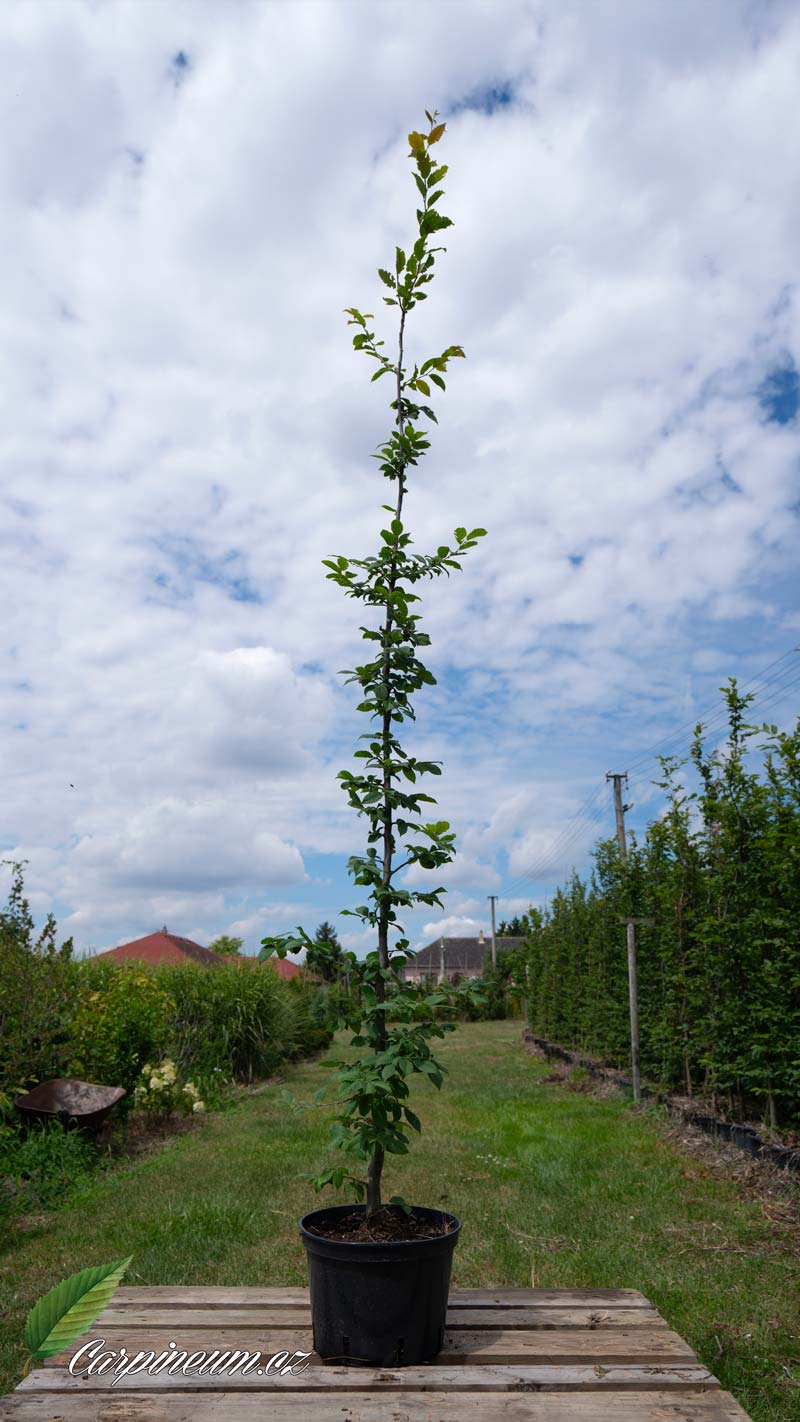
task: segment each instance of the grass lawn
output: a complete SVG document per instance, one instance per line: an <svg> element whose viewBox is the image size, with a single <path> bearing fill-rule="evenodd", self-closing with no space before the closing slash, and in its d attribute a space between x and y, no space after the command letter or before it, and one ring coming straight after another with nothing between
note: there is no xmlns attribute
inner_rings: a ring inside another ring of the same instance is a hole
<svg viewBox="0 0 800 1422"><path fill-rule="evenodd" d="M453 1283L460 1286L635 1287L647 1296L758 1422L783 1422L800 1417L800 1295L788 1236L777 1235L756 1202L740 1199L732 1182L707 1177L702 1167L661 1138L657 1126L616 1100L600 1100L541 1083L549 1067L522 1052L519 1022L465 1025L445 1040L442 1053L451 1073L441 1094L423 1079L414 1092L424 1131L412 1154L389 1169L386 1194L401 1193L411 1202L445 1207L464 1219L462 1237L454 1257ZM128 1284L286 1285L305 1283L305 1257L297 1233L297 1216L320 1201L311 1194L303 1173L319 1168L326 1136L326 1106L313 1104L313 1093L331 1077L318 1061L287 1068L283 1080L307 1111L293 1115L272 1085L247 1096L230 1112L212 1118L150 1157L100 1175L77 1203L12 1236L0 1256L0 1390L14 1387L25 1363L22 1334L26 1312L40 1294L76 1269L133 1254Z"/></svg>

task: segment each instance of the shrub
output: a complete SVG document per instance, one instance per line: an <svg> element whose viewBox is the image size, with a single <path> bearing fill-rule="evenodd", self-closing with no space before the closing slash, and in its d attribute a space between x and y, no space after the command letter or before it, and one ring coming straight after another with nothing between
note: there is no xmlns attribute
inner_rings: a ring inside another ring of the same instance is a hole
<svg viewBox="0 0 800 1422"><path fill-rule="evenodd" d="M323 989L310 987L297 978L287 984L292 1014L292 1047L290 1055L295 1058L318 1050L327 1044L331 1034L328 1026L329 1012L326 993Z"/></svg>
<svg viewBox="0 0 800 1422"><path fill-rule="evenodd" d="M120 964L99 961L80 964L77 999L70 1029L70 1074L81 1078L124 1087L130 1096L121 1105L127 1110L131 1104L130 1095L140 1076L144 1063L159 1059L168 1046L169 1024L174 1005L170 996L155 974L134 962Z"/></svg>
<svg viewBox="0 0 800 1422"><path fill-rule="evenodd" d="M133 1104L138 1108L143 1109L157 1117L164 1119L177 1112L188 1114L203 1114L206 1110L206 1104L201 1091L195 1083L188 1080L180 1082L174 1062L167 1059L157 1065L143 1064L141 1076L133 1092Z"/></svg>
<svg viewBox="0 0 800 1422"><path fill-rule="evenodd" d="M68 1030L73 982L77 965L72 960L71 939L57 947L55 923L51 915L37 937L24 889L22 865L14 864L9 902L0 913L0 1094L10 1102L18 1092L63 1071L68 1048Z"/></svg>

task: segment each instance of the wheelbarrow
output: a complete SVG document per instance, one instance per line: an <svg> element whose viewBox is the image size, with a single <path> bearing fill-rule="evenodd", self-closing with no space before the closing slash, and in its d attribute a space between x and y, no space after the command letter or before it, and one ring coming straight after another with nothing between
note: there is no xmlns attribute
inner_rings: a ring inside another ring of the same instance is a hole
<svg viewBox="0 0 800 1422"><path fill-rule="evenodd" d="M126 1094L125 1088L89 1083L79 1080L58 1078L40 1083L30 1091L16 1098L15 1104L22 1116L30 1120L44 1121L58 1119L65 1127L72 1122L89 1132L97 1131L110 1111Z"/></svg>

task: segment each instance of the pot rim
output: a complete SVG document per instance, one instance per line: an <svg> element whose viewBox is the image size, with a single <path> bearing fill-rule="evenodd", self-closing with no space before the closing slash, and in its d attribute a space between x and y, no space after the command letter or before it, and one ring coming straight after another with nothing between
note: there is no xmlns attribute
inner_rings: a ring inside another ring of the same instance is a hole
<svg viewBox="0 0 800 1422"><path fill-rule="evenodd" d="M433 1207L412 1205L408 1207L412 1213L421 1212L427 1215L439 1215L452 1222L455 1226L442 1234L415 1239L382 1241L346 1240L329 1239L325 1235L315 1234L306 1228L306 1222L314 1220L314 1216L352 1213L358 1211L366 1211L366 1205L355 1203L351 1205L324 1206L306 1213L300 1218L299 1225L301 1237L341 1248L357 1250L363 1249L373 1251L377 1248L393 1250L407 1249L416 1246L422 1247L431 1245L443 1240L457 1239L462 1227L462 1221L449 1211L439 1210ZM393 1211L401 1211L402 1206L389 1204L383 1208Z"/></svg>

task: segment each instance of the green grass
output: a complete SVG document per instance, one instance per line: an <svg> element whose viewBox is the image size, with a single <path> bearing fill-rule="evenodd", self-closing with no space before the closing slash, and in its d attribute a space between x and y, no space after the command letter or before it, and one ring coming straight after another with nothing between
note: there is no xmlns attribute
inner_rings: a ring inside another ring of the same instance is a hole
<svg viewBox="0 0 800 1422"><path fill-rule="evenodd" d="M453 1283L461 1286L634 1287L645 1293L758 1422L786 1422L800 1415L800 1303L790 1243L764 1217L757 1202L741 1199L730 1181L705 1177L703 1167L664 1140L657 1125L616 1100L600 1100L541 1083L549 1068L522 1052L518 1022L465 1025L447 1039L441 1051L451 1072L441 1093L422 1080L414 1093L425 1131L409 1157L389 1168L386 1193L451 1210L465 1221L454 1259ZM305 1257L297 1235L297 1216L316 1203L303 1173L318 1169L324 1153L326 1106L313 1104L313 1093L331 1077L318 1061L286 1068L284 1082L307 1108L301 1116L288 1111L277 1087L266 1087L149 1158L103 1173L67 1208L12 1236L0 1260L0 1297L3 1303L0 1385L14 1387L25 1364L21 1336L26 1312L38 1296L63 1277L80 1268L134 1253L126 1284L291 1285L305 1282Z"/></svg>

